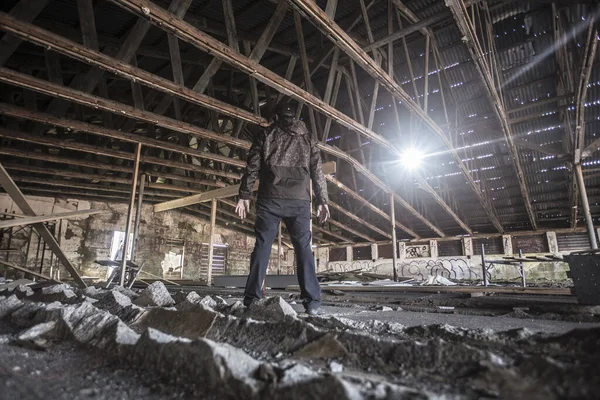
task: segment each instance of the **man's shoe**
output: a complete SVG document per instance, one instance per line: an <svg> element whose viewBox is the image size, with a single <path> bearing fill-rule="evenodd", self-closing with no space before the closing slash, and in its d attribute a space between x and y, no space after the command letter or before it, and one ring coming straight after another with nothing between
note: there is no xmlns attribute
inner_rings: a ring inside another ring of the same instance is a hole
<svg viewBox="0 0 600 400"><path fill-rule="evenodd" d="M320 316L325 315L325 312L319 307L315 307L317 308L311 308L306 310L306 313L310 316Z"/></svg>

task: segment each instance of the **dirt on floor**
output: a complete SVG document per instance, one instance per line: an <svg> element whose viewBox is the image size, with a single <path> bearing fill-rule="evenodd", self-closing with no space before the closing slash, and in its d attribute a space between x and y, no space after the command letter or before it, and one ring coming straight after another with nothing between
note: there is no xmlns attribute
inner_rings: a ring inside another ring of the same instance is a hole
<svg viewBox="0 0 600 400"><path fill-rule="evenodd" d="M600 324L524 316L533 310L553 310L559 315L574 313L596 317L598 310L581 308L566 299L492 298L458 298L450 296L378 296L377 301L361 302L362 296L325 296L327 315L314 317L304 315L297 299L287 293L266 299L246 310L237 299L240 291L200 293L192 292L169 294L163 284L154 284L140 295L133 291L93 289L82 291L61 287L36 288L32 295L23 289L0 292L0 399L174 398L303 399L335 397L339 399L464 398L525 398L529 399L596 398L600 387L597 366L600 362ZM490 310L490 315L456 314L452 308L472 309L479 307ZM437 307L438 313L406 310L411 306Z"/></svg>

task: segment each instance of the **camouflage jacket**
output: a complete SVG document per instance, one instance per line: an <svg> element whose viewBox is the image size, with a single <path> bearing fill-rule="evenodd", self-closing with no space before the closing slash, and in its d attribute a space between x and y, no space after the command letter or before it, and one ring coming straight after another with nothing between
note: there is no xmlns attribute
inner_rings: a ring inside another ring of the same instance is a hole
<svg viewBox="0 0 600 400"><path fill-rule="evenodd" d="M326 181L322 169L322 164L319 150L316 143L311 137L304 122L296 119L290 126L283 126L276 123L265 129L256 137L248 153L246 170L242 178L239 193L241 199L249 199L256 179L260 179L258 194L259 198L272 198L306 200L310 200L310 181L313 180L313 189L317 204L327 204L328 200Z"/></svg>

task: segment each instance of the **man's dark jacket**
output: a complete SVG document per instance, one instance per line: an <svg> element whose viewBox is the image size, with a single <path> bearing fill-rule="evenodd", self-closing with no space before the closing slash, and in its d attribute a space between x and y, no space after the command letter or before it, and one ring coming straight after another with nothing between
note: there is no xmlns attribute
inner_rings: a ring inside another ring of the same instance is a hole
<svg viewBox="0 0 600 400"><path fill-rule="evenodd" d="M268 198L310 200L310 180L313 179L313 190L318 204L327 204L328 198L326 182L322 169L320 153L316 143L311 137L303 121L295 120L290 125L274 124L263 130L255 139L248 153L246 170L242 178L239 193L241 199L249 199L256 179L260 179L258 194L259 198Z"/></svg>

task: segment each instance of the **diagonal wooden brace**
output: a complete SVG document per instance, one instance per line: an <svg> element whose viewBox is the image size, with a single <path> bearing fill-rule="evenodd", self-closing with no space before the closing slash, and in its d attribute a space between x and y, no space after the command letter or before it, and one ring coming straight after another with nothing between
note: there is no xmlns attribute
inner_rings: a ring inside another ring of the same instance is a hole
<svg viewBox="0 0 600 400"><path fill-rule="evenodd" d="M43 223L36 223L32 225L48 245L52 251L70 273L77 285L83 288L87 286L80 276L75 268L69 261L52 234ZM36 215L34 211L28 203L25 197L0 162L0 184L15 203L25 215L34 217Z"/></svg>

